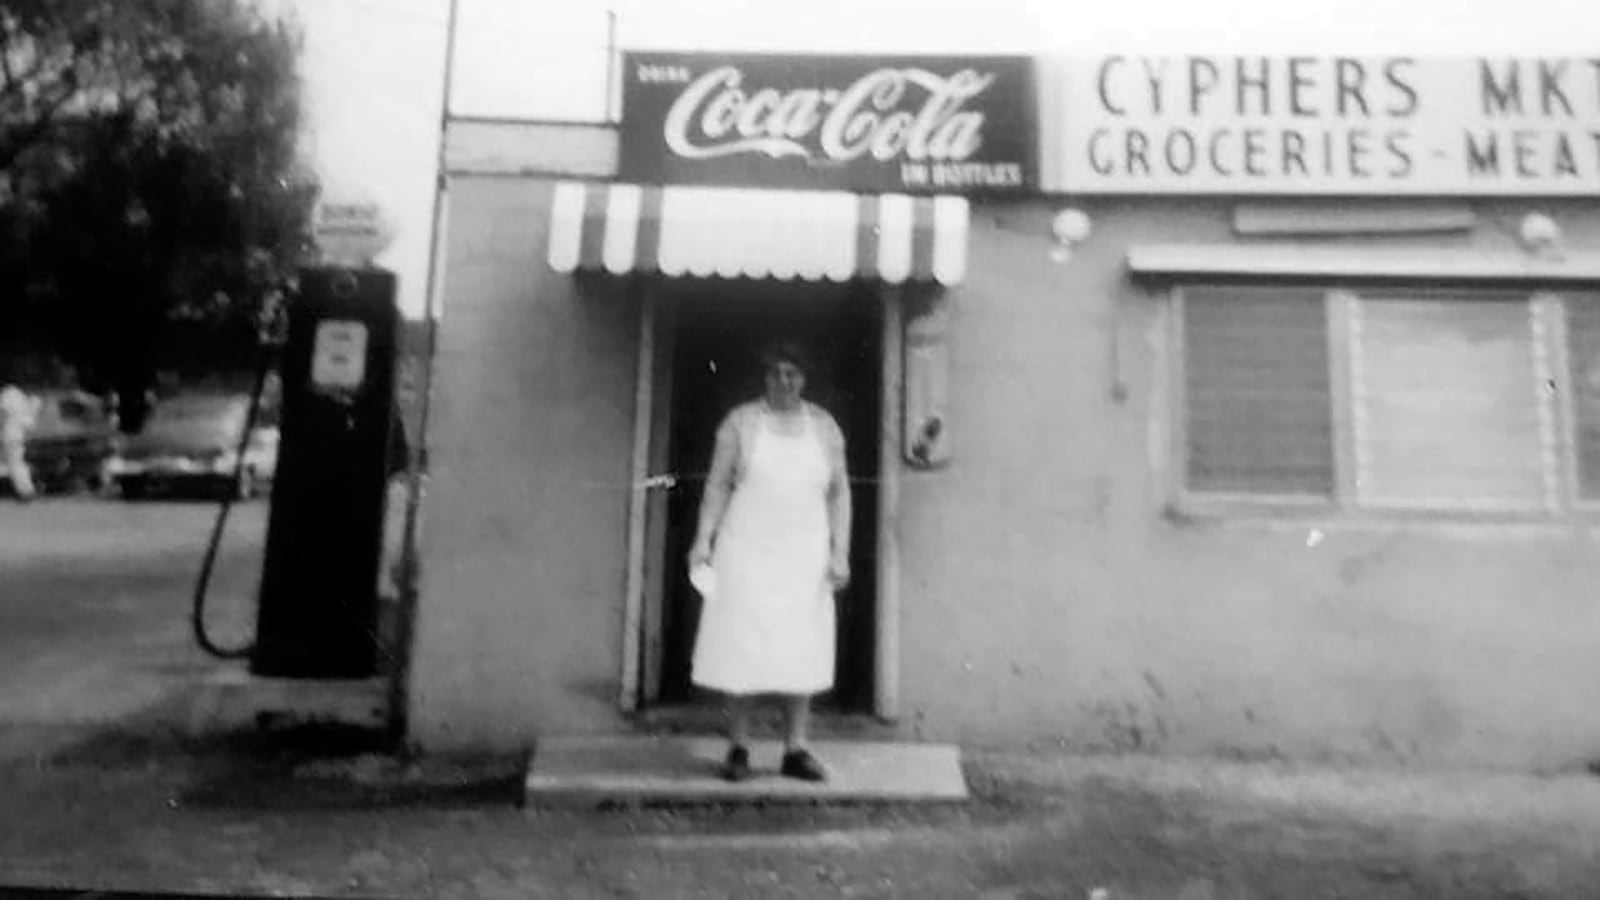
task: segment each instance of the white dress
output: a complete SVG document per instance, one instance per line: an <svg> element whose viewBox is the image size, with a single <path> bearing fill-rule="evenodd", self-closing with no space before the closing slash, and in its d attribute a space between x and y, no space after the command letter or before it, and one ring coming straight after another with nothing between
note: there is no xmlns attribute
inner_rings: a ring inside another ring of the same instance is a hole
<svg viewBox="0 0 1600 900"><path fill-rule="evenodd" d="M827 495L831 474L830 458L813 420L820 414L808 407L799 433L785 434L774 427L763 406L749 435L741 435L739 477L715 537L712 558L716 589L703 605L692 662L692 680L698 685L731 694L768 693L815 694L833 685L835 654L835 610L827 574L831 539Z"/></svg>

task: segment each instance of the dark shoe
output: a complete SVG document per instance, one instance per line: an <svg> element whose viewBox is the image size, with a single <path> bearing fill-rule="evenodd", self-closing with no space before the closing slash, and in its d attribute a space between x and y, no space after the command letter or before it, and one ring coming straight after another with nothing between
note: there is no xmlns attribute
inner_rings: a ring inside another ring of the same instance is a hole
<svg viewBox="0 0 1600 900"><path fill-rule="evenodd" d="M750 778L752 773L748 748L742 745L735 744L729 750L722 771L722 777L731 782L741 782Z"/></svg>
<svg viewBox="0 0 1600 900"><path fill-rule="evenodd" d="M796 749L784 753L780 771L783 776L810 782L824 782L827 778L827 772L818 759L805 749Z"/></svg>

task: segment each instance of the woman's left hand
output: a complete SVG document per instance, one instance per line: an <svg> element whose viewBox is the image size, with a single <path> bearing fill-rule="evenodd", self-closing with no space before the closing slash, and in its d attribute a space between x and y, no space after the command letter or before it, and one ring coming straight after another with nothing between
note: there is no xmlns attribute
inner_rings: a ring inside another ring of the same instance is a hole
<svg viewBox="0 0 1600 900"><path fill-rule="evenodd" d="M841 591L849 584L850 576L849 564L847 560L837 558L830 561L827 575L829 583L836 592Z"/></svg>

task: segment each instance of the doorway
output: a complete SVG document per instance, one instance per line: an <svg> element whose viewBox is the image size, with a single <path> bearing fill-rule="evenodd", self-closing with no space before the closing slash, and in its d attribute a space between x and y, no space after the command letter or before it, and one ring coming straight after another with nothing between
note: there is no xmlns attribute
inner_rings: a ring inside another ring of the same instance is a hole
<svg viewBox="0 0 1600 900"><path fill-rule="evenodd" d="M814 371L808 374L806 398L832 413L844 432L853 503L851 585L839 596L834 690L817 698L819 709L853 713L870 711L874 696L879 442L881 425L883 303L874 285L859 283L788 283L775 281L662 279L655 300L671 311L664 319L670 387L656 396L669 410L658 422L657 451L676 480L664 506L664 539L653 543L665 554L659 565L659 660L657 704L672 705L697 700L699 690L690 684L690 661L702 602L688 582L686 558L691 546L717 425L730 409L761 394L764 377L756 353L766 344L779 337L800 341L812 356Z"/></svg>

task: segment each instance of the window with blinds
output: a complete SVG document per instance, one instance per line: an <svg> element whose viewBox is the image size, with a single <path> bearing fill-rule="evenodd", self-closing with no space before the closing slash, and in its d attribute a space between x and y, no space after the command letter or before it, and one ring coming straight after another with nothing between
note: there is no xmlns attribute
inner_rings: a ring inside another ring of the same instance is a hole
<svg viewBox="0 0 1600 900"><path fill-rule="evenodd" d="M1551 377L1528 300L1427 299L1362 296L1349 306L1350 394L1356 501L1364 506L1433 509L1535 510L1554 505L1556 446L1549 409L1551 393L1540 389Z"/></svg>
<svg viewBox="0 0 1600 900"><path fill-rule="evenodd" d="M1183 293L1183 324L1186 383L1186 465L1188 484L1194 490L1217 493L1330 496L1334 485L1326 317L1322 293L1306 290L1261 288L1193 288Z"/></svg>
<svg viewBox="0 0 1600 900"><path fill-rule="evenodd" d="M1180 291L1183 485L1187 496L1295 502L1316 498L1349 508L1432 512L1550 514L1578 503L1600 502L1600 297L1587 294L1560 297L1494 296L1465 291L1453 294L1249 285L1188 287Z"/></svg>

